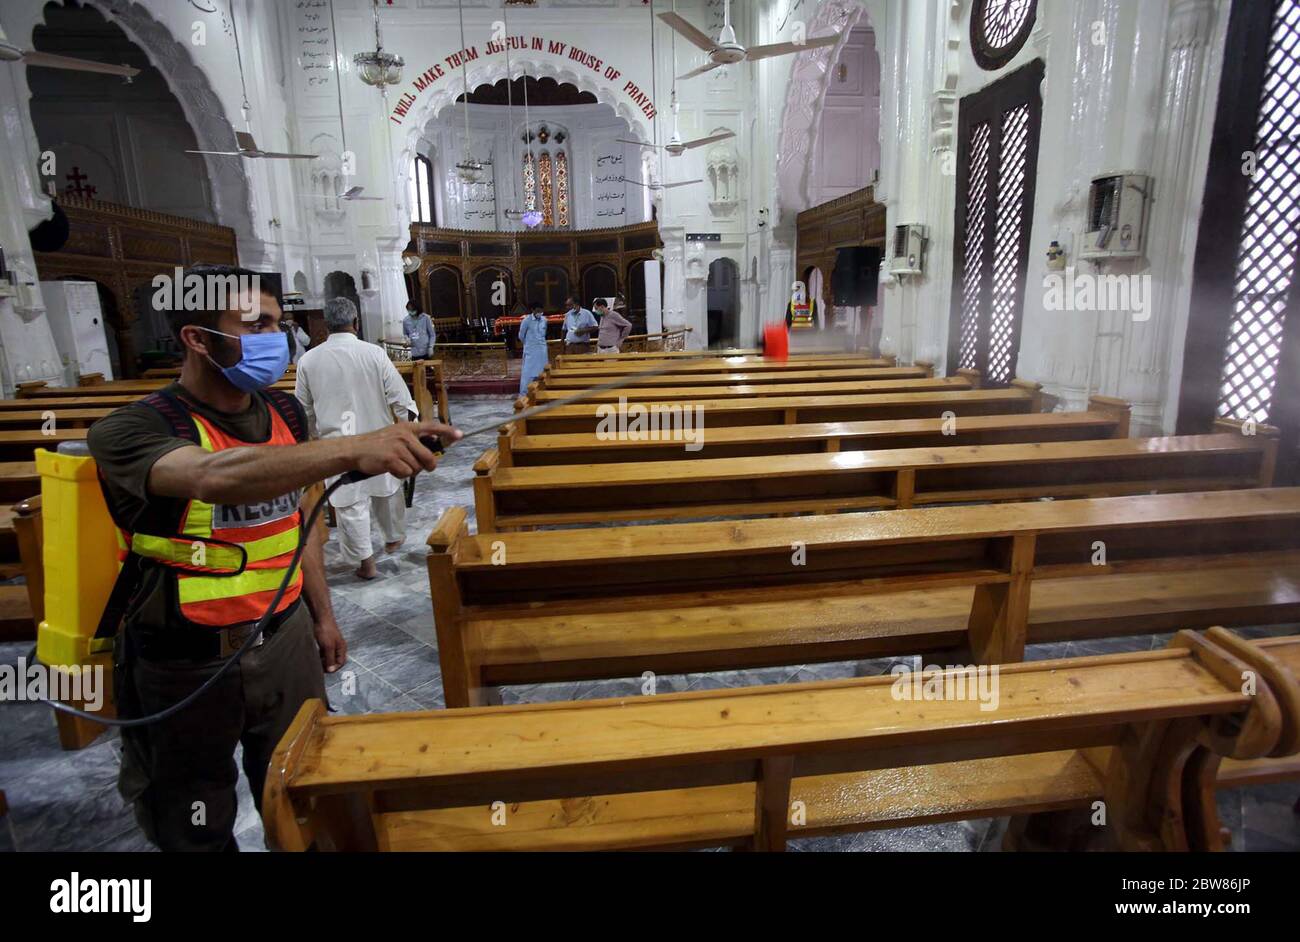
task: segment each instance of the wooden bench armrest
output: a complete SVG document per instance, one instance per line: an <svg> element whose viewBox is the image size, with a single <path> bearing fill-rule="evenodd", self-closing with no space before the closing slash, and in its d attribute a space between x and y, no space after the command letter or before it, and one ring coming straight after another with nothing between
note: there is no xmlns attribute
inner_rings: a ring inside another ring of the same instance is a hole
<svg viewBox="0 0 1300 942"><path fill-rule="evenodd" d="M964 378L968 380L972 389L979 389L981 385L981 374L979 370L973 369L959 369L954 373L958 377Z"/></svg>
<svg viewBox="0 0 1300 942"><path fill-rule="evenodd" d="M482 455L477 459L473 466L474 472L478 475L483 475L490 474L499 464L499 447L493 446L484 451Z"/></svg>
<svg viewBox="0 0 1300 942"><path fill-rule="evenodd" d="M1240 420L1218 417L1212 425L1215 432L1236 434L1257 439L1260 443L1264 453L1259 482L1259 487L1272 487L1274 483L1280 437L1279 429L1273 425L1247 423Z"/></svg>
<svg viewBox="0 0 1300 942"><path fill-rule="evenodd" d="M1036 412L1041 412L1043 408L1042 401L1042 384L1034 381L1026 380L1017 378L1011 381L1011 387L1026 391L1030 396L1033 402L1031 411Z"/></svg>
<svg viewBox="0 0 1300 942"><path fill-rule="evenodd" d="M452 548L461 537L467 535L467 525L468 517L466 509L462 506L454 506L445 510L428 537L427 542L431 552L438 553L450 553Z"/></svg>
<svg viewBox="0 0 1300 942"><path fill-rule="evenodd" d="M273 753L269 763L263 793L262 814L265 827L266 843L267 848L291 851L306 851L312 842L312 834L304 827L306 819L301 820L298 811L294 806L288 786L322 719L328 715L325 705L320 699L310 699L303 703Z"/></svg>
<svg viewBox="0 0 1300 942"><path fill-rule="evenodd" d="M1129 402L1121 398L1098 395L1091 395L1088 402L1088 411L1105 413L1114 416L1117 422L1115 438L1128 438L1130 434L1131 422L1131 406Z"/></svg>

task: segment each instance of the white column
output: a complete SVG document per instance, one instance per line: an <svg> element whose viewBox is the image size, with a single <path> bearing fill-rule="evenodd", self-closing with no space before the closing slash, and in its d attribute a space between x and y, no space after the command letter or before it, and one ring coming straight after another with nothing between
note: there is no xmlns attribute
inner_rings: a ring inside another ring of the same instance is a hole
<svg viewBox="0 0 1300 942"><path fill-rule="evenodd" d="M1215 116L1215 93L1223 66L1221 40L1226 28L1228 4L1222 0L1174 0L1166 43L1156 151L1153 164L1157 187L1148 252L1155 286L1149 326L1154 328L1153 344L1128 366L1138 371L1138 386L1123 392L1134 397L1134 418L1139 431L1148 428L1174 432L1194 272L1192 268L1208 165L1209 144Z"/></svg>
<svg viewBox="0 0 1300 942"><path fill-rule="evenodd" d="M26 83L18 81L18 72L26 66L0 62L0 151L8 158L0 162L0 243L11 279L36 283L36 265L27 229L49 215L49 201L41 196L32 158L38 154L36 140L26 136L32 125L24 119L29 104ZM38 286L34 284L18 298L0 297L0 395L10 397L17 382L42 379L61 386L63 371ZM11 37L28 36L30 27L24 24L23 32L7 20L4 24Z"/></svg>

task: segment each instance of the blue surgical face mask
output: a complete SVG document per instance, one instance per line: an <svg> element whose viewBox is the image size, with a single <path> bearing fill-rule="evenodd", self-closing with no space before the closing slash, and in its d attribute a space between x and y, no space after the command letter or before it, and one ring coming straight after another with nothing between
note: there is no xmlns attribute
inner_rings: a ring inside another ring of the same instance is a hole
<svg viewBox="0 0 1300 942"><path fill-rule="evenodd" d="M221 367L209 358L231 384L245 393L251 393L272 385L282 379L290 359L290 354L286 335L281 331L247 334L235 336L207 328L199 328L209 332L239 340L241 348L241 359L233 366Z"/></svg>

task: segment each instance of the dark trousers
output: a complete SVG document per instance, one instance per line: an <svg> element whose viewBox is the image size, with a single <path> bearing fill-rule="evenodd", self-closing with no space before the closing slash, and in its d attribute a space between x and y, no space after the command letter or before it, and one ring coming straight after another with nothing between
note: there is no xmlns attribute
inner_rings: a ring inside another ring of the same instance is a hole
<svg viewBox="0 0 1300 942"><path fill-rule="evenodd" d="M233 756L237 745L243 744L243 765L259 812L269 758L303 702L311 698L325 699L324 675L308 612L303 605L272 637L246 654L217 684L186 709L159 723L122 731L123 751L119 791L134 807L136 818L148 839L165 851L217 851L238 849L233 836L237 809L238 770ZM118 703L129 717L150 714L170 706L194 690L217 670L222 662L152 662L130 654L130 639L125 637L126 647L116 672Z"/></svg>

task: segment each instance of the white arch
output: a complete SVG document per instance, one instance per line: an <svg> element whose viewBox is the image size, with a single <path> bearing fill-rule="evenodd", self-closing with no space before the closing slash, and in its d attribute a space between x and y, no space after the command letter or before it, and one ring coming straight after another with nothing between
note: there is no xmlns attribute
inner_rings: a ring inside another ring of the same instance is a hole
<svg viewBox="0 0 1300 942"><path fill-rule="evenodd" d="M793 224L793 218L786 219L786 209L797 212L808 207L810 199L808 189L812 159L816 147L831 69L839 57L851 31L860 21L869 19L863 4L854 0L824 0L807 28L807 36L820 36L835 28L841 30L838 43L799 54L795 58L786 92L786 103L782 114L774 188L777 220L784 224Z"/></svg>
<svg viewBox="0 0 1300 942"><path fill-rule="evenodd" d="M394 178L396 199L402 211L402 218L409 218L409 208L406 204L410 167L427 124L459 96L485 84L492 84L506 77L505 55L494 55L469 66L463 79L459 69L449 74L432 89L422 93L415 107L408 112L398 133L401 146L395 148ZM512 50L510 62L512 77L550 78L562 83L568 83L595 96L598 102L610 106L642 140L651 140L650 124L644 115L619 96L621 90L594 78L594 73L573 71L552 56L534 56ZM523 118L522 101L518 109L520 122Z"/></svg>
<svg viewBox="0 0 1300 942"><path fill-rule="evenodd" d="M84 5L93 8L108 21L117 25L159 71L178 102L195 136L199 149L224 151L236 149L234 130L220 99L202 68L195 62L186 44L178 39L142 3L105 0L83 0ZM240 244L260 243L254 223L254 205L251 186L242 160L207 157L206 162L217 223L234 229ZM30 115L31 90L26 81L26 70L18 70L20 86L27 94L28 106L22 114L31 146L30 165L35 166L37 141ZM26 35L30 49L35 28L44 24L44 3L33 5L29 24L11 33L11 37ZM52 211L48 197L43 195L43 207L47 215Z"/></svg>

